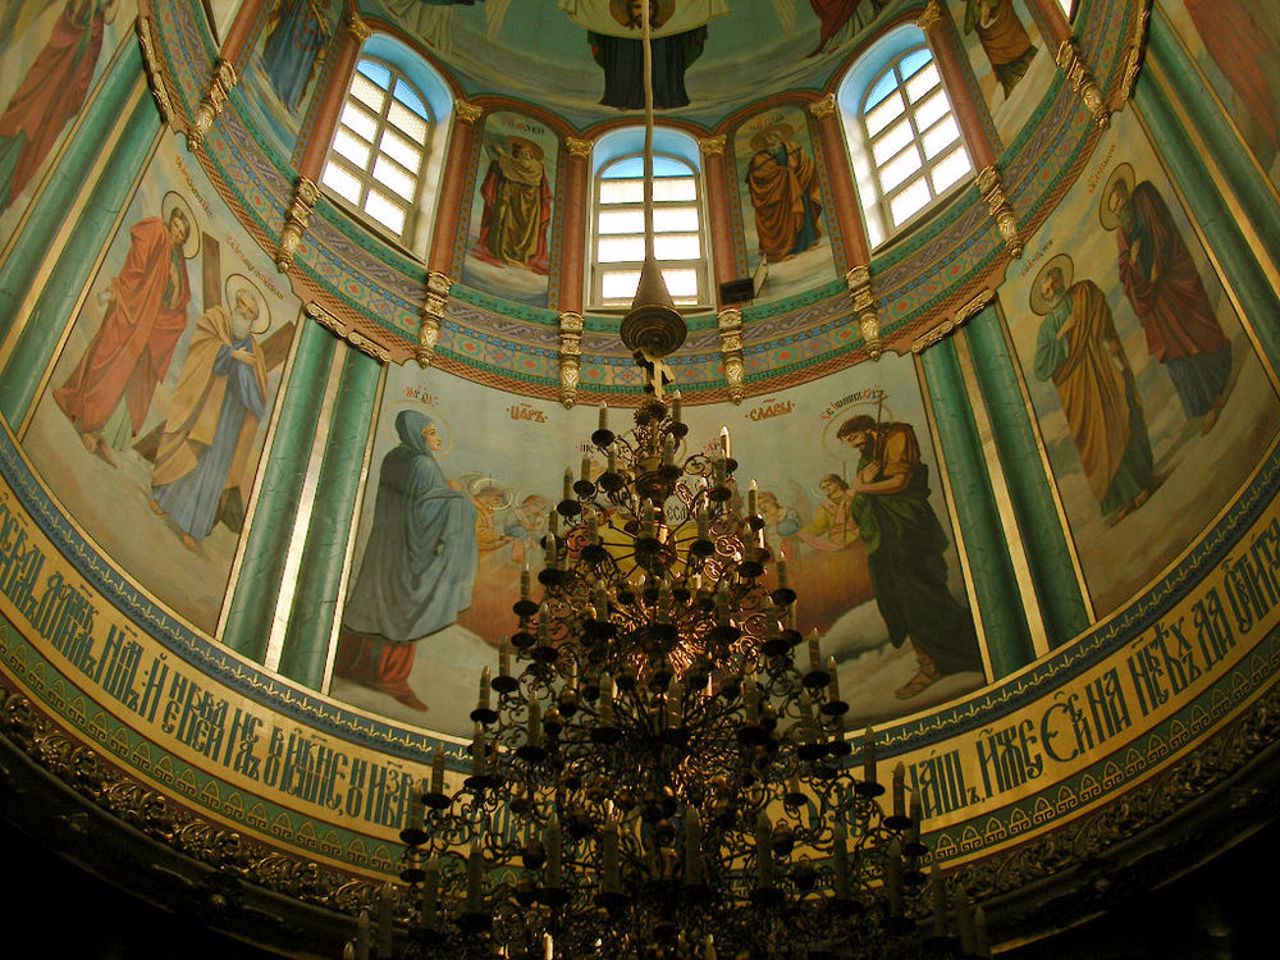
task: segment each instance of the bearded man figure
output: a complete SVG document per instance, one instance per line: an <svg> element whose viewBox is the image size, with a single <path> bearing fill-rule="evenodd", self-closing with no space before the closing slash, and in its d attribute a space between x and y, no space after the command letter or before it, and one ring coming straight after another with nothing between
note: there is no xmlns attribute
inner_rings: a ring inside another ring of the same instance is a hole
<svg viewBox="0 0 1280 960"><path fill-rule="evenodd" d="M790 142L792 130L788 124L778 124L754 136L751 145L755 151L748 165L746 180L754 212L760 252L768 263L777 263L814 247L822 237L818 218L822 210L816 167L813 160L797 145Z"/></svg>
<svg viewBox="0 0 1280 960"><path fill-rule="evenodd" d="M198 320L179 378L157 452L150 505L157 515L168 515L178 527L183 545L194 551L213 528L229 478L242 475L259 422L266 412L266 363L253 334L265 331L265 325L258 326L261 308L246 279L242 285L229 285L233 307L215 306L206 310Z"/></svg>

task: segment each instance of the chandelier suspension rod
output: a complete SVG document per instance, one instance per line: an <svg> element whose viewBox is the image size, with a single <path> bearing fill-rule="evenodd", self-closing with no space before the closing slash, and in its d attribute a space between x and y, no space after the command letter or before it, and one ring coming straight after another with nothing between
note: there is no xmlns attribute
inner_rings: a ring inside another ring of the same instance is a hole
<svg viewBox="0 0 1280 960"><path fill-rule="evenodd" d="M645 101L645 127L643 161L643 190L645 245L645 260L654 259L653 179L654 99L652 69L651 4L646 0L641 5L642 11L643 84Z"/></svg>

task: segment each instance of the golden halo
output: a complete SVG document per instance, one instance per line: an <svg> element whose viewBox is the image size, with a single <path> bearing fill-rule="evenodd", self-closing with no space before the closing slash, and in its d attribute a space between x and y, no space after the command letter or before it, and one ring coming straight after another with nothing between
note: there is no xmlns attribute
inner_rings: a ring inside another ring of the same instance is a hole
<svg viewBox="0 0 1280 960"><path fill-rule="evenodd" d="M201 231L192 209L187 200L175 191L169 190L162 199L161 212L162 219L167 226L174 209L181 209L188 223L188 235L183 247L183 255L185 259L191 260L199 253L201 244Z"/></svg>
<svg viewBox="0 0 1280 960"><path fill-rule="evenodd" d="M874 398L868 398L863 400L859 400L841 409L837 415L828 420L823 429L822 440L822 449L836 461L843 463L847 462L855 466L860 455L850 446L836 437L839 427L857 413L867 413L883 424L894 422L893 413L887 403L882 404Z"/></svg>
<svg viewBox="0 0 1280 960"><path fill-rule="evenodd" d="M1064 252L1051 258L1044 265L1037 274L1034 281L1030 292L1029 303L1031 310L1039 316L1046 316L1051 312L1056 304L1050 303L1046 300L1042 291L1042 283L1045 276L1050 270L1056 268L1061 270L1063 279L1063 288L1064 292L1071 288L1074 277L1074 265L1070 256Z"/></svg>
<svg viewBox="0 0 1280 960"><path fill-rule="evenodd" d="M467 486L469 495L474 498L484 490L493 488L499 490L503 495L501 501L494 507L495 511L506 509L514 503L514 496L512 491L501 484L493 477L481 475L471 479Z"/></svg>
<svg viewBox="0 0 1280 960"><path fill-rule="evenodd" d="M786 122L779 122L757 132L750 141L750 146L753 151L761 151L765 148L767 136L772 132L777 131L783 141L789 143L794 133L794 128Z"/></svg>
<svg viewBox="0 0 1280 960"><path fill-rule="evenodd" d="M270 307L261 291L254 282L240 273L233 273L227 277L224 286L225 298L224 305L229 312L234 308L236 295L242 292L249 293L255 300L259 309L258 320L251 328L250 333L255 336L259 336L265 333L270 329L271 323Z"/></svg>
<svg viewBox="0 0 1280 960"><path fill-rule="evenodd" d="M513 154L516 144L523 144L529 148L537 161L541 162L544 157L544 151L542 147L534 141L524 136L510 136L508 139L508 145L509 149Z"/></svg>
<svg viewBox="0 0 1280 960"><path fill-rule="evenodd" d="M630 24L628 10L631 0L610 0L610 13L619 24L630 29L641 30L640 24ZM669 20L674 10L675 0L658 0L656 13L651 15L651 30L658 30Z"/></svg>
<svg viewBox="0 0 1280 960"><path fill-rule="evenodd" d="M1099 219L1102 226L1109 231L1115 230L1119 225L1118 219L1115 213L1110 209L1109 202L1112 191L1117 181L1122 181L1126 184L1128 194L1132 194L1135 181L1135 174L1132 166L1127 162L1121 162L1110 174L1101 193L1099 204Z"/></svg>

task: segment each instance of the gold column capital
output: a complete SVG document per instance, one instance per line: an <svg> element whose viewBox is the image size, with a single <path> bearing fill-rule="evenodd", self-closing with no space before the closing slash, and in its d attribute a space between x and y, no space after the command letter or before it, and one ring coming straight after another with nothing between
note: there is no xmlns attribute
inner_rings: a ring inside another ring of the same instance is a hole
<svg viewBox="0 0 1280 960"><path fill-rule="evenodd" d="M809 113L819 120L834 116L836 109L836 98L834 93L828 93L820 99L810 102L807 106Z"/></svg>
<svg viewBox="0 0 1280 960"><path fill-rule="evenodd" d="M319 188L315 182L304 176L300 176L295 183L294 194L276 253L275 262L279 272L286 273L291 270L303 236L308 225L310 216L320 196Z"/></svg>
<svg viewBox="0 0 1280 960"><path fill-rule="evenodd" d="M439 340L449 294L453 281L444 273L437 271L429 271L426 277L426 289L423 302L419 312L420 320L418 342L415 348L415 361L423 368L430 366L434 359L434 353Z"/></svg>
<svg viewBox="0 0 1280 960"><path fill-rule="evenodd" d="M584 160L590 157L595 143L591 140L569 136L568 135L565 139L566 149L571 157Z"/></svg>
<svg viewBox="0 0 1280 960"><path fill-rule="evenodd" d="M456 115L461 122L468 124L473 124L483 116L484 108L463 100L455 100L454 105L454 110Z"/></svg>
<svg viewBox="0 0 1280 960"><path fill-rule="evenodd" d="M915 18L915 24L923 32L927 34L942 21L944 14L939 0L929 0Z"/></svg>
<svg viewBox="0 0 1280 960"><path fill-rule="evenodd" d="M699 147L701 154L705 157L723 156L727 141L726 136L723 134L702 138L698 140Z"/></svg>

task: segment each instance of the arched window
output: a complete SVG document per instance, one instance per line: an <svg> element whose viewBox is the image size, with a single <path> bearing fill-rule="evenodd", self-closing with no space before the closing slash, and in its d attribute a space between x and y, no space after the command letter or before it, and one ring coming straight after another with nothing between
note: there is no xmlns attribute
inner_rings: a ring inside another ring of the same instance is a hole
<svg viewBox="0 0 1280 960"><path fill-rule="evenodd" d="M844 111L851 155L870 242L873 249L909 225L965 181L973 167L934 59L918 28L905 27L890 34L864 57L842 84L839 100Z"/></svg>
<svg viewBox="0 0 1280 960"><path fill-rule="evenodd" d="M593 308L610 309L629 306L634 296L644 258L644 244L642 131L630 129L609 133L596 144L592 260L588 301ZM677 304L689 306L710 305L701 180L696 142L683 134L665 130L655 132L654 169L654 213L655 255L662 268L668 289Z"/></svg>
<svg viewBox="0 0 1280 960"><path fill-rule="evenodd" d="M323 185L399 240L405 240L411 228L411 214L417 205L434 117L422 93L401 70L386 61L362 55L352 77L322 176Z"/></svg>

